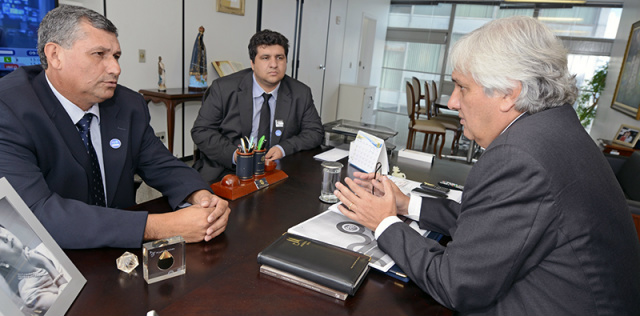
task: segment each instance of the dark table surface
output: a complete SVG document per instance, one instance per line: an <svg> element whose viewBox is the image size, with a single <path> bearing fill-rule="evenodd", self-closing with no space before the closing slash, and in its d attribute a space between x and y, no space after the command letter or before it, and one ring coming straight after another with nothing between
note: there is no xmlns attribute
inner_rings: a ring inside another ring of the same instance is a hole
<svg viewBox="0 0 640 316"><path fill-rule="evenodd" d="M286 157L279 162L279 168L288 174L289 178L264 189L230 202L231 213L226 231L212 241L190 244L186 248L186 274L148 285L144 279L141 265L129 275L116 269L116 259L126 251L134 252L142 262L141 249L123 249L109 248L89 250L65 250L67 254L88 281L66 315L143 315L154 309L160 316L171 315L418 315L450 315L451 311L441 306L412 282L404 283L372 269L356 295L341 301L259 273L257 254L290 227L326 210L329 205L318 200L321 187L321 161L315 161L312 156L322 151L317 149ZM392 156L391 165L397 165L413 180L436 182L443 179L463 184L470 166L458 162L436 160L429 169L423 164L399 160ZM167 211L168 205L162 198L136 206L151 211ZM343 168L343 178L351 169Z"/></svg>

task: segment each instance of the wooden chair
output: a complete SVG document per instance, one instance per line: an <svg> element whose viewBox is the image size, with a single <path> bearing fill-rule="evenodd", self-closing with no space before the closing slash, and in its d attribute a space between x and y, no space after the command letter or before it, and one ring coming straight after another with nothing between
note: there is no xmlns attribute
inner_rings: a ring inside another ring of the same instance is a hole
<svg viewBox="0 0 640 316"><path fill-rule="evenodd" d="M412 77L412 84L414 97L414 101L416 104L416 114L419 119L420 114L421 115L426 115L426 107L422 107L421 104L421 100L425 100L425 96L421 91L421 86L422 86L419 79L416 76Z"/></svg>
<svg viewBox="0 0 640 316"><path fill-rule="evenodd" d="M430 99L432 102L434 113L435 116L439 115L440 109L448 109L448 108L447 104L441 104L436 102L437 99L439 95L437 86L435 80L431 80L430 83L430 89L431 87L430 94Z"/></svg>
<svg viewBox="0 0 640 316"><path fill-rule="evenodd" d="M436 103L437 95L437 88L434 80L429 81L425 81L425 90L424 94L425 104L425 111L428 118L439 122L444 126L446 130L450 130L454 132L454 138L452 142L451 150L452 154L458 147L460 138L462 134L462 126L460 122L460 118L456 115L442 114L438 114Z"/></svg>
<svg viewBox="0 0 640 316"><path fill-rule="evenodd" d="M435 137L434 146L434 153L437 152L438 158L441 158L443 146L445 141L446 133L445 127L437 121L420 119L417 119L416 108L416 103L414 97L414 90L412 84L406 81L407 112L409 117L409 131L406 149L412 149L413 145L413 142L416 132L421 132L425 134L424 143L423 141L422 151L425 151L427 143L428 136L432 135ZM440 136L442 136L442 140L439 151L438 153L436 149Z"/></svg>

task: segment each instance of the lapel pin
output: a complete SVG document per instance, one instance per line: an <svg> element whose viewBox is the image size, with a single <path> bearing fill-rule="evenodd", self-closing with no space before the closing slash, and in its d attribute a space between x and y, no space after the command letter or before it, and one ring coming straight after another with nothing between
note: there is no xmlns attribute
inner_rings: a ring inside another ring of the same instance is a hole
<svg viewBox="0 0 640 316"><path fill-rule="evenodd" d="M280 130L276 130L275 133L275 135L279 137L280 136L282 135L282 131Z"/></svg>
<svg viewBox="0 0 640 316"><path fill-rule="evenodd" d="M119 139L115 138L111 140L110 139L110 144L111 148L116 149L120 148L121 146L121 141Z"/></svg>

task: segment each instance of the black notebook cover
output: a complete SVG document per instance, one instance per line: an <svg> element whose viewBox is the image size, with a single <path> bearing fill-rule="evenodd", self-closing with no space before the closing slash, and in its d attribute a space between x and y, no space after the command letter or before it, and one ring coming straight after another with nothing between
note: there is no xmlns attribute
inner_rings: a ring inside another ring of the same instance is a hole
<svg viewBox="0 0 640 316"><path fill-rule="evenodd" d="M258 263L270 266L328 287L340 291L353 295L361 284L369 268L368 263L371 257L296 235L285 233L274 242L258 254Z"/></svg>

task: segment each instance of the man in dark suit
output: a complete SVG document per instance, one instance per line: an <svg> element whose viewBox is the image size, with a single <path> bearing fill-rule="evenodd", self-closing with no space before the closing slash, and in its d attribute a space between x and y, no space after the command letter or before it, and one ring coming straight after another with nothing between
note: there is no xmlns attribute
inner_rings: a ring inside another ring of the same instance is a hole
<svg viewBox="0 0 640 316"><path fill-rule="evenodd" d="M149 123L150 117L146 103L138 93L116 84L121 70L118 61L121 54L115 26L103 16L93 11L79 7L63 5L49 12L40 24L38 49L42 66L23 67L0 80L0 177L6 177L22 198L62 248L127 247L140 247L144 240L153 240L180 235L188 242L207 241L223 232L230 214L227 202L213 195L199 174L174 157L155 136ZM173 212L160 214L121 210L135 204L134 174L140 175L144 181L164 194L174 209L185 201L192 205Z"/></svg>
<svg viewBox="0 0 640 316"><path fill-rule="evenodd" d="M374 230L380 248L391 256L413 281L440 303L464 315L634 315L640 310L640 246L625 198L606 159L580 124L571 106L577 97L575 78L568 72L566 52L561 43L545 25L530 17L513 17L490 22L459 40L451 51L452 79L456 85L448 104L450 109L458 110L465 135L487 149L469 173L460 203L445 199L407 197L385 176L381 182L371 180L373 175L357 174L358 179L345 181L349 187L337 183L337 195L344 204L340 207L343 214ZM447 247L424 238L399 220L396 214L417 216L421 228L442 232L452 237ZM372 184L376 189L376 196L370 194Z"/></svg>
<svg viewBox="0 0 640 316"><path fill-rule="evenodd" d="M267 146L266 160L274 160L299 151L314 148L321 144L324 132L321 121L314 105L310 89L302 83L285 75L288 49L288 40L281 34L268 30L264 30L255 34L251 39L249 45L249 56L251 60L251 68L215 80L205 94L199 114L191 131L192 137L202 156L193 165L201 174L203 178L211 183L218 181L225 175L234 171L236 160L236 151L242 137L252 137L256 140L265 135L268 141Z"/></svg>

